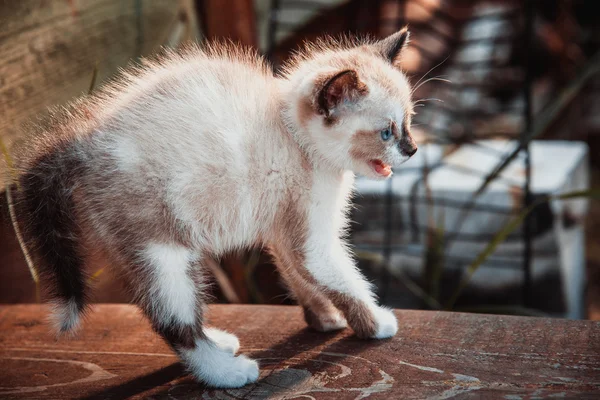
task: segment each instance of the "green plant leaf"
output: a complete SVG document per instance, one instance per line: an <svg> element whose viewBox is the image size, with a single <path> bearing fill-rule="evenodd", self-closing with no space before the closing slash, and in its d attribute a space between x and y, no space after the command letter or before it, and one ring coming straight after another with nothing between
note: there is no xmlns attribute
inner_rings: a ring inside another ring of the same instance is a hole
<svg viewBox="0 0 600 400"><path fill-rule="evenodd" d="M97 270L88 278L88 283L90 283L94 281L104 272L104 268L101 268Z"/></svg>
<svg viewBox="0 0 600 400"><path fill-rule="evenodd" d="M440 283L444 265L444 249L445 233L443 207L440 211L439 217L440 221L436 224L434 216L434 210L435 206L428 178L430 171L426 150L423 154L423 166L422 171L426 200L428 221L427 221L426 244L424 248L423 282L426 293L439 305ZM428 304L431 308L431 301L424 299Z"/></svg>
<svg viewBox="0 0 600 400"><path fill-rule="evenodd" d="M443 271L444 261L444 231L443 220L436 226L431 226L427 231L427 240L424 257L424 268L425 274L424 278L428 294L434 299L439 300L440 288L440 284Z"/></svg>

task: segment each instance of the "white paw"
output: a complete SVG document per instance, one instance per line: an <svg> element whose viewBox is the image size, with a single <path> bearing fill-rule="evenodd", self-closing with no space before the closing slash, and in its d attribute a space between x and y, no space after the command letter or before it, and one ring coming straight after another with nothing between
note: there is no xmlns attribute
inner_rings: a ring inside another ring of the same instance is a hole
<svg viewBox="0 0 600 400"><path fill-rule="evenodd" d="M379 307L373 308L373 313L375 318L376 326L376 330L375 334L372 338L379 339L390 338L396 334L398 329L398 325L397 320L395 316L391 310L385 308Z"/></svg>
<svg viewBox="0 0 600 400"><path fill-rule="evenodd" d="M241 354L240 356L234 357L230 367L224 372L226 373L212 378L212 383L208 382L210 385L219 388L234 388L241 387L249 383L255 382L259 376L259 366L257 362Z"/></svg>
<svg viewBox="0 0 600 400"><path fill-rule="evenodd" d="M255 382L259 376L259 367L257 362L243 355L237 356L232 355L230 351L223 350L210 341L206 340L196 340L196 347L193 349L180 351L180 356L188 368L195 378L211 387L218 388L238 388L250 383Z"/></svg>
<svg viewBox="0 0 600 400"><path fill-rule="evenodd" d="M240 344L238 339L235 335L219 329L215 328L205 328L204 331L205 335L216 344L219 348L232 354L235 354L239 350Z"/></svg>

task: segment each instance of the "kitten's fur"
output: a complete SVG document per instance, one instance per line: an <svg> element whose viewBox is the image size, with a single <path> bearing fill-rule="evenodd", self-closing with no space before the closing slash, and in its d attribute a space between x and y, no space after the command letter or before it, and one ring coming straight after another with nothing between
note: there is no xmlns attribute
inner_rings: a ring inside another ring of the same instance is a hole
<svg viewBox="0 0 600 400"><path fill-rule="evenodd" d="M305 311L306 321L321 332L344 328L347 322L360 338L388 338L397 332L397 322L392 312L377 305L370 286L357 270L344 236L346 213L355 172L380 180L390 175L389 164L398 165L417 150L409 132L412 107L408 82L397 64L409 36L405 29L379 42L322 42L308 47L290 62L282 76L274 77L269 67L255 54L230 45L215 45L171 55L128 72L96 95L82 99L56 115L55 119L29 147L16 156L21 172L15 205L19 223L46 287L51 288L58 331L64 332L76 328L85 305L86 281L82 265L89 248L102 248L159 334L167 340L196 378L214 387L240 387L259 378L258 363L236 353L240 345L235 335L204 326L204 259L253 245L269 247L285 281ZM393 136L383 141L381 131L391 126Z"/></svg>

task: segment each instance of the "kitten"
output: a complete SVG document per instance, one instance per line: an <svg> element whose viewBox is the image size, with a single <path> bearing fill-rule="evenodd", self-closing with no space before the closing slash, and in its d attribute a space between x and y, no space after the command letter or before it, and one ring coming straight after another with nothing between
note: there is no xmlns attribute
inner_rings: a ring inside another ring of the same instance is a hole
<svg viewBox="0 0 600 400"><path fill-rule="evenodd" d="M401 164L418 150L409 132L412 110L409 83L397 64L409 37L406 28L380 41L346 42L323 41L309 46L290 61L281 76L274 76L269 66L255 54L232 45L214 44L202 49L195 47L124 72L120 78L93 96L84 97L56 115L36 139L17 155L20 174L14 206L26 245L32 251L41 280L51 291L58 332L76 329L87 300L84 260L90 248L102 248L154 328L169 343L196 379L214 387L239 387L258 379L258 363L237 353L239 342L233 334L204 326L206 258L249 246L264 246L272 252L282 276L304 310L307 323L320 332L351 327L360 338L389 338L397 332L397 322L392 312L377 305L371 287L357 269L345 238L346 216L355 172L379 180L391 176L391 166Z"/></svg>

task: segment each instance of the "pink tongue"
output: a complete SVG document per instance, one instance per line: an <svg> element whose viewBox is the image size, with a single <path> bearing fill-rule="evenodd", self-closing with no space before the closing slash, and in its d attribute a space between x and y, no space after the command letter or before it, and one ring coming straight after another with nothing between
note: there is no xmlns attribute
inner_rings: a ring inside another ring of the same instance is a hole
<svg viewBox="0 0 600 400"><path fill-rule="evenodd" d="M377 173L384 176L388 176L391 172L391 167L379 161L377 161L372 163Z"/></svg>

